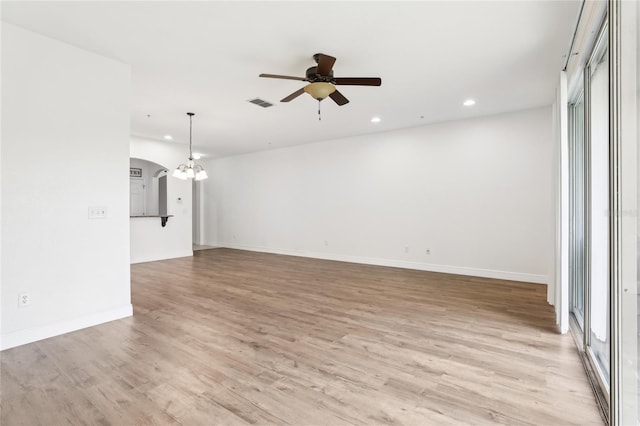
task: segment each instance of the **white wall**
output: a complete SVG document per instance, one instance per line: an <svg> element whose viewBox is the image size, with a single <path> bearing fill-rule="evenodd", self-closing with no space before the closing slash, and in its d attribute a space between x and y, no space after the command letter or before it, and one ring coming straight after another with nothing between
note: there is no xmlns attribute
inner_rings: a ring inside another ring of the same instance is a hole
<svg viewBox="0 0 640 426"><path fill-rule="evenodd" d="M548 250L552 243L552 161L550 107L477 119L453 122L262 152L209 161L207 167L211 179L204 191L205 212L204 231L205 244L358 262L547 283L551 272Z"/></svg>
<svg viewBox="0 0 640 426"><path fill-rule="evenodd" d="M129 130L129 93L130 75L128 66L4 23L2 27L2 151L1 176L3 204L1 213L2 229L1 249L2 263L2 323L0 347L4 349L88 326L131 315L129 262L128 198ZM88 206L104 206L108 211L105 219L88 219ZM18 293L30 293L31 306L18 308Z"/></svg>
<svg viewBox="0 0 640 426"><path fill-rule="evenodd" d="M613 366L613 374L620 372L619 400L621 408L620 424L637 424L639 419L638 402L638 338L639 334L638 313L638 287L640 283L640 217L638 213L640 194L640 152L638 144L638 125L640 121L640 70L638 62L640 55L640 8L637 2L620 2L620 50L619 54L620 124L620 213L619 218L620 234L620 261L619 278L622 291L618 292L620 303L620 327L618 334L621 360L618 365Z"/></svg>
<svg viewBox="0 0 640 426"><path fill-rule="evenodd" d="M160 218L130 218L131 239L130 243L131 257L131 263L135 263L180 257L192 256L192 180L185 181L175 178L171 175L176 167L187 160L188 154L188 146L176 143L155 141L132 136L130 143L130 156L153 162L165 167L169 171L167 179L167 213L174 216L169 219L166 226L161 228Z"/></svg>

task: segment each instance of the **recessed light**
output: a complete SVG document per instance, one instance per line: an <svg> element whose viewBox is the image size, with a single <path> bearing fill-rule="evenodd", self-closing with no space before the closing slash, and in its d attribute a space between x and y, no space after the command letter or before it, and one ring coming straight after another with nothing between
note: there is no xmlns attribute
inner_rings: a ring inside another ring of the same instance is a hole
<svg viewBox="0 0 640 426"><path fill-rule="evenodd" d="M201 159L201 154L195 153L192 154L193 159L197 160Z"/></svg>
<svg viewBox="0 0 640 426"><path fill-rule="evenodd" d="M170 135L165 135L164 138L166 140L171 140L174 138Z"/></svg>
<svg viewBox="0 0 640 426"><path fill-rule="evenodd" d="M381 122L381 118L379 117L374 117L370 119L371 123L377 123Z"/></svg>
<svg viewBox="0 0 640 426"><path fill-rule="evenodd" d="M468 99L463 102L464 107L465 106L471 106L475 105L476 101L472 99Z"/></svg>

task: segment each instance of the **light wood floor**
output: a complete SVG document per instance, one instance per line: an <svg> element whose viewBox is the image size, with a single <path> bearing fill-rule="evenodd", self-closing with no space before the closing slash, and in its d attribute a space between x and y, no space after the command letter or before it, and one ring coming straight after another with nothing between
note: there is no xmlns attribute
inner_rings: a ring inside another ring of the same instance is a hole
<svg viewBox="0 0 640 426"><path fill-rule="evenodd" d="M132 265L133 317L1 352L1 425L129 424L234 425L238 424L365 425L529 424L534 425L603 424L571 337L554 332L552 309L546 304L544 286L222 249L197 251L194 257Z"/></svg>

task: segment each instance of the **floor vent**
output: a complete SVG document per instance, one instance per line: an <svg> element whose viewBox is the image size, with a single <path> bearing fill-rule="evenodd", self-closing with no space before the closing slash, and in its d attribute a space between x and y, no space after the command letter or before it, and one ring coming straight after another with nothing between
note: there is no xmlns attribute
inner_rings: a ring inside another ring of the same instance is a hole
<svg viewBox="0 0 640 426"><path fill-rule="evenodd" d="M248 102L255 104L264 108L270 107L274 105L273 104L259 98L254 98L256 99L249 100Z"/></svg>

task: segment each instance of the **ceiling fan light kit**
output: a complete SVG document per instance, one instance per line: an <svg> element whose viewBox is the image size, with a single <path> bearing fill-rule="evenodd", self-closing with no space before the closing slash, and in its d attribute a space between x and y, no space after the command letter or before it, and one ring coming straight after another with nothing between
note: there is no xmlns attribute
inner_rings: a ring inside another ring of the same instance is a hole
<svg viewBox="0 0 640 426"><path fill-rule="evenodd" d="M174 171L172 175L177 178L184 180L189 179L194 179L197 181L203 180L208 178L207 173L201 165L195 164L193 156L192 147L192 118L195 114L191 112L186 113L189 117L190 126L189 139L189 156L188 160L186 164L180 164Z"/></svg>
<svg viewBox="0 0 640 426"><path fill-rule="evenodd" d="M319 101L324 99L329 96L336 91L335 86L330 83L322 82L314 82L316 83L311 83L304 87L304 91L309 94L315 99Z"/></svg>

